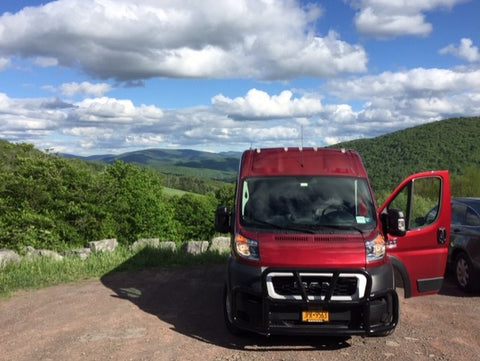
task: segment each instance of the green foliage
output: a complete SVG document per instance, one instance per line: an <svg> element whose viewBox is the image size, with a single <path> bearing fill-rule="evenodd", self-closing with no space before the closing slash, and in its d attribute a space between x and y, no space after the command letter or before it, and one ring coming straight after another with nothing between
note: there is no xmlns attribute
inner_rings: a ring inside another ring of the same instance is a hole
<svg viewBox="0 0 480 361"><path fill-rule="evenodd" d="M62 247L62 243L82 244L90 237L102 236L100 230L102 226L101 213L96 205L98 186L91 168L83 162L73 161L40 152L34 149L32 145L22 144L15 146L2 144L5 157L1 157L0 166L0 245L7 245L19 249L27 245L55 248Z"/></svg>
<svg viewBox="0 0 480 361"><path fill-rule="evenodd" d="M201 173L198 169L191 176L181 175L175 175L162 173L162 182L165 187L181 190L193 193L202 194L206 194L212 192L214 192L221 187L224 183L212 179L204 178L199 177Z"/></svg>
<svg viewBox="0 0 480 361"><path fill-rule="evenodd" d="M453 118L414 127L377 137L373 139L362 139L336 144L335 148L355 149L359 152L365 164L374 191L391 190L405 177L416 172L443 169L447 169L453 174L458 174L468 167L480 167L480 122L479 116L469 118Z"/></svg>
<svg viewBox="0 0 480 361"><path fill-rule="evenodd" d="M218 201L215 197L211 196L184 195L180 197L175 196L169 199L169 202L174 210L174 218L180 239L185 240L205 240L211 239L215 232L214 227L214 221L215 211Z"/></svg>
<svg viewBox="0 0 480 361"><path fill-rule="evenodd" d="M224 184L223 186L218 189L215 193L215 195L218 201L218 205L228 206L227 207L231 210L235 209L234 208L235 194L235 184Z"/></svg>
<svg viewBox="0 0 480 361"><path fill-rule="evenodd" d="M480 196L480 168L475 166L469 166L460 174L454 175L451 179L451 190L452 196L461 197L467 197Z"/></svg>
<svg viewBox="0 0 480 361"><path fill-rule="evenodd" d="M166 187L164 185L163 190L165 196L170 197L177 196L181 196L189 193L189 192L178 189Z"/></svg>
<svg viewBox="0 0 480 361"><path fill-rule="evenodd" d="M210 239L213 233L213 213L218 202L211 192L208 196L198 196L186 193L180 197L166 196L163 192L162 178L156 171L120 161L116 161L110 165L101 166L74 159L68 159L41 152L26 144L15 145L2 141L0 147L0 246L22 251L25 246L58 250L80 247L91 241L107 238L117 238L120 243L127 244L135 241L139 238L157 238L179 242L191 239Z"/></svg>
<svg viewBox="0 0 480 361"><path fill-rule="evenodd" d="M101 200L107 211L111 216L115 225L114 233L120 242L125 243L133 242L139 238L150 237L158 237L164 240L176 239L176 231L171 227L173 213L162 193L161 178L152 170L139 168L132 164L116 161L113 165L109 166L103 178L108 191L103 193Z"/></svg>

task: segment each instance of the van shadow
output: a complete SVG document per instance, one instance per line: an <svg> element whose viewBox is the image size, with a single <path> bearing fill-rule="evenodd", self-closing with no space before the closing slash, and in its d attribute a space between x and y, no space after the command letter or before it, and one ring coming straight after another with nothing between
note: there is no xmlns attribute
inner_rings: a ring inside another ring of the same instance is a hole
<svg viewBox="0 0 480 361"><path fill-rule="evenodd" d="M223 318L223 307L222 302L225 265L203 266L191 268L149 269L134 272L123 272L124 264L102 277L101 282L115 293L111 297L117 297L134 304L143 311L156 316L161 320L171 325L171 329L194 339L226 348L256 351L289 350L301 351L322 350L336 350L350 347L347 337L287 337L283 336L267 337L250 334L239 336L231 335L226 329ZM142 257L141 251L131 258ZM131 259L124 263L136 261Z"/></svg>

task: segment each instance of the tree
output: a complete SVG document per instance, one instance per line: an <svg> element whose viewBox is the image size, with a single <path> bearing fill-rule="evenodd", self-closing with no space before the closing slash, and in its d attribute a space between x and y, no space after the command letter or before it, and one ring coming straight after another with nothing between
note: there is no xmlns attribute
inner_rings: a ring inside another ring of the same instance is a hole
<svg viewBox="0 0 480 361"><path fill-rule="evenodd" d="M461 196L480 196L480 169L475 166L468 166L464 171L462 175L452 176L451 183L451 190L452 196L460 197Z"/></svg>
<svg viewBox="0 0 480 361"><path fill-rule="evenodd" d="M104 180L107 191L102 196L102 201L115 224L115 232L120 242L128 243L136 240L141 237L157 237L163 239L177 239L175 228L170 227L173 223L173 213L162 193L161 178L154 170L142 169L132 164L128 164L121 161L117 161L108 168Z"/></svg>
<svg viewBox="0 0 480 361"><path fill-rule="evenodd" d="M175 222L179 236L182 241L195 240L209 240L215 234L214 225L214 219L217 202L216 198L212 196L205 196L186 194L180 197L176 196L172 197L169 201L174 212L174 216Z"/></svg>
<svg viewBox="0 0 480 361"><path fill-rule="evenodd" d="M224 184L226 185L222 185L215 193L215 196L217 200L219 206L221 205L226 206L231 210L233 210L234 206L235 198L235 184Z"/></svg>

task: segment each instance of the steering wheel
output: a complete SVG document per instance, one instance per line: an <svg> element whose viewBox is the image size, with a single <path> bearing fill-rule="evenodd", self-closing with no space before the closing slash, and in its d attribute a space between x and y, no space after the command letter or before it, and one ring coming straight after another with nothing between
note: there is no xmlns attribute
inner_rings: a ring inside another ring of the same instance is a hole
<svg viewBox="0 0 480 361"><path fill-rule="evenodd" d="M323 210L320 217L329 221L340 221L342 222L355 220L353 215L345 205L341 204L330 204Z"/></svg>
<svg viewBox="0 0 480 361"><path fill-rule="evenodd" d="M327 216L328 216L328 214L335 212L348 212L348 210L346 206L342 204L329 204L322 212L322 217Z"/></svg>

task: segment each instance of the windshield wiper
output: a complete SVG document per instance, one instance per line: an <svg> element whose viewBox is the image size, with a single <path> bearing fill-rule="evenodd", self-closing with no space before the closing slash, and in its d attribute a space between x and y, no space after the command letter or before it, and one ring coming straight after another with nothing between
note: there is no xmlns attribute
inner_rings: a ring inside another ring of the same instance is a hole
<svg viewBox="0 0 480 361"><path fill-rule="evenodd" d="M364 232L359 228L353 225L346 225L324 224L294 224L290 223L285 225L282 225L259 219L255 218L250 218L249 223L253 225L254 224L266 226L271 227L275 229L287 231L300 232L314 234L318 233L322 229L348 230L353 230L358 231L361 235Z"/></svg>
<svg viewBox="0 0 480 361"><path fill-rule="evenodd" d="M302 227L292 226L292 224L286 225L281 225L263 220L262 220L255 218L250 218L249 222L267 226L272 227L276 229L287 231L291 231L309 233L313 234L316 233L313 229L305 227Z"/></svg>
<svg viewBox="0 0 480 361"><path fill-rule="evenodd" d="M320 224L319 227L341 230L353 230L357 231L361 234L363 234L363 231L359 228L353 225L344 225L326 224Z"/></svg>

